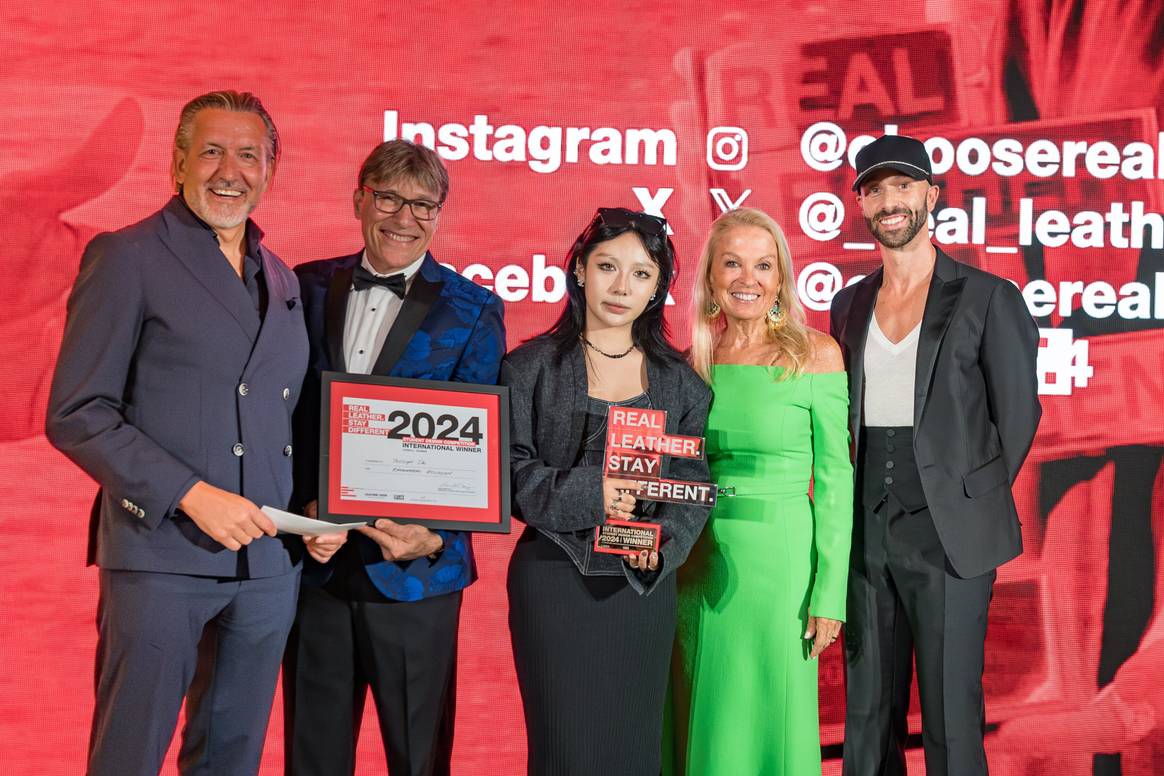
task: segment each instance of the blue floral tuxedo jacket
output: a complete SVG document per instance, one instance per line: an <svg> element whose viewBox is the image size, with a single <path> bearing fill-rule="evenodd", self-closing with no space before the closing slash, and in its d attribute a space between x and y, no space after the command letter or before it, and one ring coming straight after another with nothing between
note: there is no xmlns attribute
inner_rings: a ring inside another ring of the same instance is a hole
<svg viewBox="0 0 1164 776"><path fill-rule="evenodd" d="M412 283L372 370L372 374L398 377L495 385L506 343L502 302L496 295L440 265L428 253ZM322 371L345 371L343 343L347 304L355 268L361 263L362 251L348 256L303 264L294 269L299 278L310 345L309 365L295 419L296 465L294 508L299 508L317 497L321 375ZM461 590L477 578L469 534L439 530L446 547L435 561L425 558L402 562L384 561L378 546L362 535L352 532L348 542L355 542L370 580L388 599L413 601ZM331 575L328 566L319 564L304 554L304 585L323 585Z"/></svg>

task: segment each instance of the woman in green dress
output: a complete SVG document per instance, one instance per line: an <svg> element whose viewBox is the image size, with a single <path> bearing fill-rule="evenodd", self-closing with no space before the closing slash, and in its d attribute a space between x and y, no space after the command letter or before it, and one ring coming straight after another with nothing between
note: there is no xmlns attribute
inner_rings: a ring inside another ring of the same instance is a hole
<svg viewBox="0 0 1164 776"><path fill-rule="evenodd" d="M828 335L808 328L796 294L788 245L779 226L761 210L741 209L724 214L713 224L697 270L691 356L694 368L714 390L705 445L713 479L721 490L719 501L686 564L679 571L677 636L673 659L670 751L665 752L666 774L731 774L804 776L821 772L816 658L837 639L844 616L852 519L852 470L849 457L847 384L840 348Z"/></svg>

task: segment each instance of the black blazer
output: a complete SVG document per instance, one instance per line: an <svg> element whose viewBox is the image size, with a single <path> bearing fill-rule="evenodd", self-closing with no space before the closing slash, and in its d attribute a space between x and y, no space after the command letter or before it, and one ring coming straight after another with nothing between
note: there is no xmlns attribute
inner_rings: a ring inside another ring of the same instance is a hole
<svg viewBox="0 0 1164 776"><path fill-rule="evenodd" d="M428 253L415 276L373 366L371 374L407 378L492 385L496 380L506 341L501 300L496 295L443 266ZM351 255L297 266L295 270L301 285L310 354L300 405L294 416L296 447L302 450L295 473L294 507L300 507L318 496L319 439L322 371L346 371L343 355L344 329L353 275L363 256L363 250ZM397 601L414 601L461 590L477 578L469 534L438 529L446 547L435 562L423 557L407 562L385 561L378 546L362 535L352 534L349 541L360 555L370 580L383 595ZM320 564L305 556L303 585L322 585L331 576L335 563Z"/></svg>
<svg viewBox="0 0 1164 776"><path fill-rule="evenodd" d="M964 579L985 573L1022 553L1020 524L1010 488L1030 448L1042 413L1037 394L1036 360L1039 332L1016 286L1004 279L958 262L939 249L922 320L917 353L914 404L914 450L927 503L951 566ZM884 272L880 267L864 279L838 292L831 305L831 332L842 348L850 384L850 424L855 462L859 442L864 384L863 365L865 341Z"/></svg>
<svg viewBox="0 0 1164 776"><path fill-rule="evenodd" d="M558 360L555 342L540 338L515 349L502 360L500 383L511 389L511 469L513 514L563 548L584 575L626 575L631 585L641 592L650 592L659 580L683 564L709 516L710 508L649 502L644 507L652 520L662 525L659 572L640 577L618 556L593 552L594 529L606 520L602 495L602 466L575 466L582 449L587 407L588 384L584 356L580 344ZM710 390L690 367L680 361L662 366L647 359L646 368L651 407L667 411L666 433L693 436L703 436L711 397ZM707 461L665 456L660 476L689 481L709 482Z"/></svg>

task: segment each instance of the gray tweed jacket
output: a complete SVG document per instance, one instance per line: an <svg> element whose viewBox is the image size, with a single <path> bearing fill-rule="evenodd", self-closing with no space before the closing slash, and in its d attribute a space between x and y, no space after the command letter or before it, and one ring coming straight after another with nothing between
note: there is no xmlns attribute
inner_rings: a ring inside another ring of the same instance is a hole
<svg viewBox="0 0 1164 776"><path fill-rule="evenodd" d="M704 507L647 502L643 511L662 526L659 571L647 575L634 571L618 556L593 552L594 528L605 521L602 499L602 467L575 465L581 454L587 407L588 384L583 350L580 345L558 359L554 342L538 339L518 347L503 359L499 382L510 387L512 504L514 515L561 546L583 575L625 575L636 591L649 594L663 577L674 572L686 559L711 510ZM648 360L646 369L651 407L667 411L666 432L672 434L703 436L712 393L692 369L681 363L661 365ZM705 460L664 457L661 476L674 479L707 482L710 474Z"/></svg>

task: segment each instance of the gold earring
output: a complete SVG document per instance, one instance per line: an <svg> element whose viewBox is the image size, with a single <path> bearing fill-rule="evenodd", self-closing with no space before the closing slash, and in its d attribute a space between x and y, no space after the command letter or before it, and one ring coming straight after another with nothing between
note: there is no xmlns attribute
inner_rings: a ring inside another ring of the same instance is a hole
<svg viewBox="0 0 1164 776"><path fill-rule="evenodd" d="M767 319L769 326L773 331L778 330L786 323L787 313L781 307L779 300L778 298L767 313Z"/></svg>
<svg viewBox="0 0 1164 776"><path fill-rule="evenodd" d="M709 305L706 311L707 317L713 319L717 317L721 312L721 308L716 302L712 301Z"/></svg>

